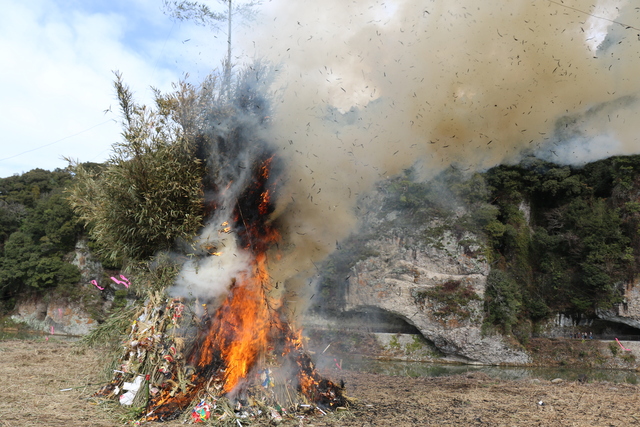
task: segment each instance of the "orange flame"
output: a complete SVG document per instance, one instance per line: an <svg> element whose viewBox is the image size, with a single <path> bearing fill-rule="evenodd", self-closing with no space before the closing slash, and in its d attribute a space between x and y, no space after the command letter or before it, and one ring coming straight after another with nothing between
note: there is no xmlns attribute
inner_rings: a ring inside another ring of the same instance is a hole
<svg viewBox="0 0 640 427"><path fill-rule="evenodd" d="M269 286L265 255L261 254L256 257L255 263L251 277L240 277L235 283L213 319L207 336L199 353L195 357L199 358L197 364L202 367L211 363L211 356L217 352L221 357L225 367L223 392L228 392L234 389L243 378L247 377L251 368L255 365L259 357L265 353L268 343L270 316L267 299L266 290Z"/></svg>
<svg viewBox="0 0 640 427"><path fill-rule="evenodd" d="M273 208L271 200L273 189L267 186L273 156L264 160L256 169L255 181L238 200L234 229L241 246L252 255L251 272L242 274L235 278L225 299L212 316L203 317L205 327L201 329L195 345L185 359L187 364L196 368L196 372L192 376L186 390L176 394L165 390L154 401L158 416L154 419L161 419L177 405L181 410L187 405L190 397L194 396L203 388L213 384L221 393L228 393L243 384L243 380L252 378L252 370L264 367L265 360L276 346L280 355L295 358L303 371L298 376L300 388L308 395L317 395L320 377L315 372L310 359L303 357L301 331L293 332L271 307L277 306L270 300L269 292L272 288L267 265L267 252L273 243L280 240L280 235L269 220L268 216ZM224 222L219 232L231 232L231 224ZM219 255L218 248L212 245L206 249L211 255ZM157 407L167 404L166 409Z"/></svg>

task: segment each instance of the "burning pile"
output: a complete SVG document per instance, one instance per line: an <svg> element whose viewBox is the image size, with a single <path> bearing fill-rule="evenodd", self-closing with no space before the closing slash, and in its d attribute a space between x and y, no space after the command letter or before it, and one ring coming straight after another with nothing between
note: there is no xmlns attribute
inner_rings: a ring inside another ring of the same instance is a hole
<svg viewBox="0 0 640 427"><path fill-rule="evenodd" d="M144 420L165 421L177 418L189 408L195 420L215 414L219 419L265 415L276 420L288 414L322 414L325 410L344 407L348 404L341 387L319 375L308 354L304 351L299 334L275 316L266 328L248 328L238 336L244 325L234 323L241 319L228 311L233 304L248 296L236 282L225 302L214 316L198 316L180 299L170 299L161 304L154 298L141 310L124 345L125 349L111 382L96 393L97 397L116 398L124 405L131 405L144 408Z"/></svg>
<svg viewBox="0 0 640 427"><path fill-rule="evenodd" d="M213 210L220 213L233 212L229 217L213 217L219 234L225 236L222 242L207 241L201 244L208 258L222 256L220 251L231 250L230 238L239 247L242 255L248 259L248 267L236 273L228 285L226 295L215 301L215 311L209 313L209 304L189 302L182 298L167 298L158 294L153 296L139 312L124 345L125 349L112 381L96 393L96 397L117 398L123 404L143 408L143 420L162 421L174 419L189 409L194 420L201 421L214 415L221 419L265 415L276 420L288 414L323 414L325 410L345 407L348 403L340 386L320 376L309 356L304 350L300 331L296 331L284 318L276 300L270 296L271 284L267 268L267 249L281 237L267 219L273 208L271 200L273 185L269 178L270 167L273 160L273 156L255 162L250 183L237 193L233 206L220 206L228 197L215 200Z"/></svg>

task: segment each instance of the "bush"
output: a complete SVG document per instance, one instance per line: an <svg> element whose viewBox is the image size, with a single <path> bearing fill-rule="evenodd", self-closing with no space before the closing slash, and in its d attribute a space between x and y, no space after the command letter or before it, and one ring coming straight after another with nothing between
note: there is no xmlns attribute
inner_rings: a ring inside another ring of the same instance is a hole
<svg viewBox="0 0 640 427"><path fill-rule="evenodd" d="M618 354L620 349L618 345L617 344L612 342L613 343L609 343L608 347L614 357Z"/></svg>
<svg viewBox="0 0 640 427"><path fill-rule="evenodd" d="M177 238L190 239L201 226L203 217L202 188L203 166L195 155L196 145L193 132L195 110L207 95L184 83L174 94L164 95L156 92L156 106L155 110L136 104L129 89L118 74L115 84L122 112L125 141L114 146L114 152L104 168L90 168L77 164L73 166L77 176L70 193L71 203L82 220L89 225L89 233L97 245L99 252L114 261L128 258L135 259L147 259L160 250L171 248Z"/></svg>
<svg viewBox="0 0 640 427"><path fill-rule="evenodd" d="M468 307L469 302L481 300L480 298L470 285L462 286L460 281L450 280L429 290L416 292L415 299L419 304L424 305L427 299L431 301L434 305L435 310L432 314L437 317L442 318L446 318L452 316L461 320L466 320L471 316L471 312Z"/></svg>
<svg viewBox="0 0 640 427"><path fill-rule="evenodd" d="M485 311L486 315L485 320L486 323L500 327L504 333L509 334L512 332L512 327L517 323L517 316L521 305L519 289L517 284L509 274L503 271L496 269L492 269L487 278L487 284L485 292Z"/></svg>

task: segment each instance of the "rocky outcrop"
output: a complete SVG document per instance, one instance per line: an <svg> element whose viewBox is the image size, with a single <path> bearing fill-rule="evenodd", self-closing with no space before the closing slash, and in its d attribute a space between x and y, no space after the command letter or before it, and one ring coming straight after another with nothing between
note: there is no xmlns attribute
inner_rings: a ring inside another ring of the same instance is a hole
<svg viewBox="0 0 640 427"><path fill-rule="evenodd" d="M77 266L80 271L82 283L87 283L94 279L99 280L102 276L104 271L102 265L99 261L95 260L88 247L88 243L85 239L81 239L76 244L74 257L71 263Z"/></svg>
<svg viewBox="0 0 640 427"><path fill-rule="evenodd" d="M97 322L83 309L77 305L69 303L66 299L51 299L39 297L23 300L17 303L14 309L14 313L11 317L14 321L27 324L31 329L54 334L77 335L85 335L97 326Z"/></svg>
<svg viewBox="0 0 640 427"><path fill-rule="evenodd" d="M623 302L610 310L597 310L597 316L601 319L617 323L621 323L635 328L640 329L640 282L637 280L632 283L630 283L624 287Z"/></svg>
<svg viewBox="0 0 640 427"><path fill-rule="evenodd" d="M416 328L443 353L462 358L471 363L500 364L527 364L530 358L522 349L513 346L501 335L484 335L481 329L483 318L483 298L489 266L483 256L469 256L469 248L472 252L480 248L466 247L460 244L460 239L445 231L437 247L422 245L409 235L390 237L382 236L367 243L378 255L358 262L353 269L353 275L349 278L345 309L356 311L372 307L386 311L404 319ZM444 298L439 298L438 292L444 293ZM463 237L466 242L470 240L468 235Z"/></svg>
<svg viewBox="0 0 640 427"><path fill-rule="evenodd" d="M368 195L361 205L361 225L358 232L343 242L337 242L338 249L327 262L327 270L332 275L320 289L320 295L330 295L322 305L330 306L326 313L343 317L356 313L384 313L390 318L402 319L449 359L469 363L518 365L530 363L530 358L516 340L496 333L485 333L482 328L484 320L484 296L490 267L485 255L486 242L481 234L482 226L478 219L485 213L491 213L491 207L479 207L479 214L456 202L455 197L443 186L436 185L428 187L401 180L392 180L379 186L377 191ZM369 332L383 332L379 329Z"/></svg>
<svg viewBox="0 0 640 427"><path fill-rule="evenodd" d="M96 321L81 304L74 303L65 298L51 298L47 296L38 296L21 300L17 302L11 317L14 321L27 324L31 329L49 333L75 335L85 335L98 325ZM77 242L71 263L77 266L81 274L81 281L77 286L94 287L89 282L95 278L99 283L103 275L103 266L93 258L86 240L82 239ZM107 310L113 297L108 298L101 310Z"/></svg>

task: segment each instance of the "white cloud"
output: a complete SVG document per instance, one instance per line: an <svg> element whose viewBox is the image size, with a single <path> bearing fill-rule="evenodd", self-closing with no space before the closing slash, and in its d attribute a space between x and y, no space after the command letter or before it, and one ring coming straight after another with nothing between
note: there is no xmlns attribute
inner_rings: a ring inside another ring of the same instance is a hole
<svg viewBox="0 0 640 427"><path fill-rule="evenodd" d="M113 88L113 70L119 70L134 92L138 101L148 103L151 98L150 85L165 91L188 71L196 80L218 64L221 58L219 44L208 29L188 23L174 23L160 11L161 2L149 0L102 2L82 2L71 5L59 0L8 1L3 4L3 12L0 16L0 54L3 64L0 86L2 97L0 104L0 178L36 168L51 169L67 166L62 156L75 158L81 161L104 161L109 154L111 145L120 138L120 127L114 119L118 120L118 110ZM104 113L110 106L111 112Z"/></svg>
<svg viewBox="0 0 640 427"><path fill-rule="evenodd" d="M629 2L626 0L601 0L594 5L590 15L585 22L587 30L585 32L585 41L592 51L596 51L598 47L604 40L608 33L611 26L614 25L613 21L617 19L620 13L621 8Z"/></svg>

